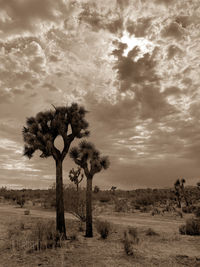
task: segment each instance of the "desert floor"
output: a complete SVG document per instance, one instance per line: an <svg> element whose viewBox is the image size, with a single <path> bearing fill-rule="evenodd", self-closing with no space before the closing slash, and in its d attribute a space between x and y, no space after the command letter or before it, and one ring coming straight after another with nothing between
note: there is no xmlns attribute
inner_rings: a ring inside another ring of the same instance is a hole
<svg viewBox="0 0 200 267"><path fill-rule="evenodd" d="M76 234L75 240L69 240L63 241L61 248L48 249L40 251L36 251L28 252L25 247L22 249L10 245L11 240L9 238L8 233L11 226L19 225L23 223L23 231L27 231L36 222L41 219L47 222L55 218L55 212L38 209L30 208L30 215L24 215L24 208L20 208L6 204L0 204L0 266L3 267L21 267L52 266L125 266L200 266L200 236L179 235L179 226L185 223L186 215L182 218L168 214L152 216L150 213L142 213L138 212L132 213L124 213L106 212L94 217L94 221L97 219L102 220L106 220L111 223L112 229L110 234L107 239L103 240L94 228L94 238L84 238L84 232L78 231L79 223L71 214L66 214L66 221L67 235ZM130 227L137 227L139 242L133 245L133 255L126 255L123 243L123 233ZM147 236L146 232L148 228L153 229L158 235Z"/></svg>

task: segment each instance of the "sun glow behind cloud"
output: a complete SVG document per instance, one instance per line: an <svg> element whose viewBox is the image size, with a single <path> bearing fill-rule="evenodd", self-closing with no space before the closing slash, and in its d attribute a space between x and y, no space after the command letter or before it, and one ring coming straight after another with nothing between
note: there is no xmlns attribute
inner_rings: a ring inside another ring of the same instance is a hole
<svg viewBox="0 0 200 267"><path fill-rule="evenodd" d="M126 58L128 54L134 47L138 46L140 48L141 52L139 56L135 58L135 61L139 58L144 54L147 53L151 53L153 50L155 46L153 43L145 38L136 38L134 35L130 36L130 35L126 30L125 32L124 30L123 35L120 39L121 42L127 45L127 47L124 51L123 56L126 56Z"/></svg>

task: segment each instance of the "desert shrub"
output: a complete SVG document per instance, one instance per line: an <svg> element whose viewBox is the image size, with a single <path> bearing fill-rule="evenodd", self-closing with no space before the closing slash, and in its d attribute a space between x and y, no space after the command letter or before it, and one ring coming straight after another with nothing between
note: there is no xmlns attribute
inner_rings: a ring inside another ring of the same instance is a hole
<svg viewBox="0 0 200 267"><path fill-rule="evenodd" d="M24 206L25 202L25 198L23 197L19 197L16 199L16 203L22 208Z"/></svg>
<svg viewBox="0 0 200 267"><path fill-rule="evenodd" d="M148 228L146 231L146 235L149 236L154 236L159 235L159 234L155 232L152 228Z"/></svg>
<svg viewBox="0 0 200 267"><path fill-rule="evenodd" d="M146 213L150 211L151 209L151 207L147 206L142 207L140 208L140 212Z"/></svg>
<svg viewBox="0 0 200 267"><path fill-rule="evenodd" d="M179 228L179 233L183 235L187 234L186 233L186 225L181 225Z"/></svg>
<svg viewBox="0 0 200 267"><path fill-rule="evenodd" d="M160 210L156 208L155 207L151 213L152 216L160 214Z"/></svg>
<svg viewBox="0 0 200 267"><path fill-rule="evenodd" d="M62 235L59 234L56 230L55 222L53 221L37 221L39 222L33 224L29 230L25 230L25 227L23 222L19 223L20 224L10 225L8 228L8 235L9 241L10 243L8 247L11 249L24 250L30 252L36 250L40 251L48 248L52 248L61 247L62 243Z"/></svg>
<svg viewBox="0 0 200 267"><path fill-rule="evenodd" d="M139 243L139 240L137 228L133 227L130 227L128 230L128 234L130 238L132 241L132 243L137 244Z"/></svg>
<svg viewBox="0 0 200 267"><path fill-rule="evenodd" d="M111 230L111 224L109 222L105 221L103 221L97 220L96 223L96 227L97 231L101 236L102 239L106 239L108 236Z"/></svg>
<svg viewBox="0 0 200 267"><path fill-rule="evenodd" d="M61 242L63 238L63 236L56 230L56 226L54 221L50 221L46 222L42 221L38 221L35 226L32 230L31 234L31 238L35 243L34 248L36 249L34 250L39 250L49 248L61 247Z"/></svg>
<svg viewBox="0 0 200 267"><path fill-rule="evenodd" d="M125 251L127 255L134 255L134 251L133 244L132 240L131 240L129 235L127 231L124 231L124 240L123 238L124 251Z"/></svg>
<svg viewBox="0 0 200 267"><path fill-rule="evenodd" d="M135 200L135 204L142 206L146 206L153 205L155 201L150 194L146 194L138 196Z"/></svg>
<svg viewBox="0 0 200 267"><path fill-rule="evenodd" d="M182 207L182 212L187 213L193 213L195 211L196 207L191 205L192 206L188 206Z"/></svg>
<svg viewBox="0 0 200 267"><path fill-rule="evenodd" d="M93 191L94 193L98 193L100 190L101 189L97 186L95 186Z"/></svg>
<svg viewBox="0 0 200 267"><path fill-rule="evenodd" d="M76 189L74 186L69 186L65 188L64 193L64 202L65 210L70 213L72 214L80 220L80 221L85 222L86 216L86 206L85 195L85 191L82 189L80 187L78 193Z"/></svg>
<svg viewBox="0 0 200 267"><path fill-rule="evenodd" d="M103 203L111 202L110 201L111 199L109 195L102 195L101 197L100 195L99 201Z"/></svg>
<svg viewBox="0 0 200 267"><path fill-rule="evenodd" d="M186 221L186 224L179 227L179 231L181 234L192 235L200 235L200 219L198 218L191 218Z"/></svg>
<svg viewBox="0 0 200 267"><path fill-rule="evenodd" d="M176 211L176 215L180 217L181 218L183 218L183 215L181 211Z"/></svg>
<svg viewBox="0 0 200 267"><path fill-rule="evenodd" d="M134 204L134 208L137 210L141 210L139 209L141 208L139 204Z"/></svg>
<svg viewBox="0 0 200 267"><path fill-rule="evenodd" d="M200 207L196 207L196 209L194 213L196 217L200 217Z"/></svg>
<svg viewBox="0 0 200 267"><path fill-rule="evenodd" d="M115 211L118 212L124 212L128 211L127 199L126 201L125 199L117 200L116 198L115 203Z"/></svg>
<svg viewBox="0 0 200 267"><path fill-rule="evenodd" d="M69 239L72 241L74 241L78 240L77 234L74 232L71 234L70 233Z"/></svg>

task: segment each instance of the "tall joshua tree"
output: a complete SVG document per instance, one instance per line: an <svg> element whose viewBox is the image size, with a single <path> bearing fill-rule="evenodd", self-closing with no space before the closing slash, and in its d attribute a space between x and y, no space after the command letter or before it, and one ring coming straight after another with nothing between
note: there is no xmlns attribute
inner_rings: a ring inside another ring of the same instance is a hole
<svg viewBox="0 0 200 267"><path fill-rule="evenodd" d="M109 167L110 163L108 157L104 156L101 156L100 153L91 142L83 141L79 143L78 147L73 147L70 151L70 156L74 161L75 163L81 167L84 171L85 175L87 179L86 202L86 237L93 237L92 218L92 181L95 174L99 172L103 169L107 169Z"/></svg>
<svg viewBox="0 0 200 267"><path fill-rule="evenodd" d="M53 106L55 110L40 112L34 117L27 118L26 123L26 127L24 127L22 132L23 134L25 144L24 149L24 156L26 156L30 159L33 155L36 150L40 150L42 152L40 156L42 158L47 158L52 156L55 161L56 165L56 227L59 232L63 234L64 237L66 237L66 232L64 214L63 187L62 165L63 161L67 154L69 150L71 142L76 138L80 138L85 137L89 135L88 127L88 123L85 119L86 110L82 107L78 106L79 105L75 103L70 106L55 107ZM54 142L59 135L63 138L64 146L62 152L55 147Z"/></svg>

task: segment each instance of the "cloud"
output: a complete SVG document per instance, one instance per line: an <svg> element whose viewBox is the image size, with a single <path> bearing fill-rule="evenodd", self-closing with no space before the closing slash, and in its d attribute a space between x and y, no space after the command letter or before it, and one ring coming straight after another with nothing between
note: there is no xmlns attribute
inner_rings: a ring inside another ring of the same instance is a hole
<svg viewBox="0 0 200 267"><path fill-rule="evenodd" d="M43 22L48 23L58 23L60 16L62 16L62 12L67 12L67 8L68 8L70 4L64 4L64 2L60 0L56 1L48 0L44 0L41 2L37 0L17 1L13 0L8 1L4 0L0 1L2 15L5 19L0 22L0 29L5 35L10 34L19 34L25 32L23 31L33 32L37 29L38 25L40 27L39 23Z"/></svg>
<svg viewBox="0 0 200 267"><path fill-rule="evenodd" d="M112 54L117 58L117 60L114 67L117 71L119 81L121 84L120 89L121 91L125 91L131 89L133 84L143 84L146 82L158 82L159 78L156 73L155 67L156 65L156 61L154 57L155 56L156 48L152 54L146 52L143 56L139 56L140 51L139 47L135 47L130 51L129 52L127 56L123 56L124 51L126 47L127 46L122 43L117 43L118 47L118 48L114 50ZM135 58L140 57L137 59Z"/></svg>
<svg viewBox="0 0 200 267"><path fill-rule="evenodd" d="M178 40L181 40L183 38L184 32L182 28L182 27L179 26L181 25L175 22L171 22L163 29L162 34L163 37L172 37Z"/></svg>
<svg viewBox="0 0 200 267"><path fill-rule="evenodd" d="M83 10L79 15L79 19L81 23L84 22L91 26L94 31L104 30L108 30L110 32L114 34L119 33L123 31L123 19L120 15L120 13L116 11L115 15L109 10L105 12L99 11L96 5L96 4L91 5L87 4L83 4L85 5L82 5Z"/></svg>
<svg viewBox="0 0 200 267"><path fill-rule="evenodd" d="M152 17L145 17L147 18L142 17L140 18L139 18L135 21L128 20L126 24L126 29L132 36L134 33L135 37L143 37L147 35L150 27L151 27L152 23Z"/></svg>
<svg viewBox="0 0 200 267"><path fill-rule="evenodd" d="M59 90L53 85L48 83L45 83L44 82L43 87L49 89L47 90L52 91L55 92Z"/></svg>
<svg viewBox="0 0 200 267"><path fill-rule="evenodd" d="M174 0L155 0L155 3L168 5L172 4L176 1Z"/></svg>
<svg viewBox="0 0 200 267"><path fill-rule="evenodd" d="M183 54L183 52L178 46L174 45L169 45L168 50L168 58L169 60L173 58L178 55L178 56L182 56Z"/></svg>

